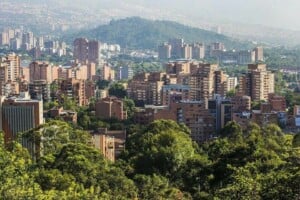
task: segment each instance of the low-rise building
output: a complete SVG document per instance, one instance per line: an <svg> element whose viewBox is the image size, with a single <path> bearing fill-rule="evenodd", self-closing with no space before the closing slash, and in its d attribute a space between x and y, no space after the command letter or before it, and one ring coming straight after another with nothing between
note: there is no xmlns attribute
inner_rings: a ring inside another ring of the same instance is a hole
<svg viewBox="0 0 300 200"><path fill-rule="evenodd" d="M194 141L201 142L211 139L214 136L216 129L215 117L211 114L207 107L207 104L203 101L191 101L187 100L185 101L175 101L171 102L169 106L146 106L145 109L140 111L136 113L134 118L137 123L150 123L155 120L162 119L168 119L173 120L179 123L184 123L187 127L191 129L191 136Z"/></svg>
<svg viewBox="0 0 300 200"><path fill-rule="evenodd" d="M106 97L96 102L95 107L96 113L95 111L96 117L103 119L115 118L119 120L122 120L127 119L127 114L125 110L124 112L124 107L123 102L122 100L115 97Z"/></svg>
<svg viewBox="0 0 300 200"><path fill-rule="evenodd" d="M99 128L97 131L92 133L93 140L93 144L94 144L96 148L102 151L105 157L114 162L125 149L126 135L126 130L107 130L107 128Z"/></svg>
<svg viewBox="0 0 300 200"><path fill-rule="evenodd" d="M63 107L58 107L60 108L53 108L49 110L49 117L54 118L58 118L63 120L64 121L69 122L75 124L77 124L77 112L70 110L64 110Z"/></svg>

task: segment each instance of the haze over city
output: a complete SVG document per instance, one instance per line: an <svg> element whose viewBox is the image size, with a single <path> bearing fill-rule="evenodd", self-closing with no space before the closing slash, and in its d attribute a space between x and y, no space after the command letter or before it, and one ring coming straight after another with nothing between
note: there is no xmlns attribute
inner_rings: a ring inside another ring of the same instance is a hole
<svg viewBox="0 0 300 200"><path fill-rule="evenodd" d="M139 11L151 9L155 12L159 10L165 12L177 15L190 16L202 18L210 21L227 22L225 21L238 22L249 24L258 24L280 28L295 30L300 30L300 25L296 19L300 17L299 11L300 9L300 2L296 0L263 0L265 1L257 0L222 0L224 1L216 0L172 0L174 1L166 0L127 0L123 1L117 0L91 0L87 1L81 0L67 0L63 1L51 0L33 1L19 0L18 2L26 2L32 4L46 4L50 6L57 5L87 9L98 10L105 8L106 9L112 9L116 8L121 10L122 6L126 12L126 9L134 12L127 14L132 16L139 15L145 17Z"/></svg>
<svg viewBox="0 0 300 200"><path fill-rule="evenodd" d="M27 199L36 200L44 199L51 200L61 199L70 200L84 199L103 200L208 200L239 199L286 200L299 199L300 193L300 26L297 22L299 16L300 2L293 0L172 0L0 0L0 199L11 200Z"/></svg>

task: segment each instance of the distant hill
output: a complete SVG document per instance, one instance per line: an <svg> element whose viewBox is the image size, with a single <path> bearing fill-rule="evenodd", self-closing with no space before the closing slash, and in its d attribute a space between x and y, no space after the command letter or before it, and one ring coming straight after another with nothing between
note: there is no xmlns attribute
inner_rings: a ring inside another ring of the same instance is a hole
<svg viewBox="0 0 300 200"><path fill-rule="evenodd" d="M248 48L249 44L244 42L239 41L229 37L209 31L184 25L176 22L168 21L162 21L158 20L154 21L136 17L127 18L118 20L112 20L109 24L100 26L94 29L88 30L73 34L65 35L64 39L71 42L78 37L85 37L89 39L96 39L104 42L111 43L117 43L124 47L136 49L156 49L159 44L172 38L183 38L187 42L202 42L206 43L217 42L223 42L227 48L234 48L243 49Z"/></svg>

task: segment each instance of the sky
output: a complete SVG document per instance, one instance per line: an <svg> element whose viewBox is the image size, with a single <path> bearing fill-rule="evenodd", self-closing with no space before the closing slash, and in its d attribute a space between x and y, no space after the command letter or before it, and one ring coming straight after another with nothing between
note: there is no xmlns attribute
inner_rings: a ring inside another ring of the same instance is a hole
<svg viewBox="0 0 300 200"><path fill-rule="evenodd" d="M158 9L162 12L170 12L176 14L181 14L187 16L209 20L216 22L240 22L246 24L257 24L274 27L295 30L300 30L300 23L298 22L300 18L300 0L12 0L17 2L44 3L60 4L71 5L91 9L112 8L112 9L117 7L121 10L123 5L135 7L139 6L145 9L151 9L156 10ZM141 12L136 12L142 17ZM131 15L137 15L133 11Z"/></svg>
<svg viewBox="0 0 300 200"><path fill-rule="evenodd" d="M275 27L296 30L300 30L300 23L298 22L300 18L300 0L109 0L86 0L85 3L89 1L100 6L112 2L121 2L136 5L141 5L147 8L159 8L162 10L171 9L180 13L191 16L203 17L209 19L221 21L225 21L240 22L248 24L258 24Z"/></svg>

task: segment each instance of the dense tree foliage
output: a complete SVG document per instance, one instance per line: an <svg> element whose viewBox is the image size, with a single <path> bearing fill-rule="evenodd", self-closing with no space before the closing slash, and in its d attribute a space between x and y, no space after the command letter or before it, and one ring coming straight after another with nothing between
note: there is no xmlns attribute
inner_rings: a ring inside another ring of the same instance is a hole
<svg viewBox="0 0 300 200"><path fill-rule="evenodd" d="M276 48L271 48L265 49L264 55L266 63L270 68L275 69L281 69L285 67L297 68L300 64L300 56L299 58L300 49L287 49L283 47L280 47Z"/></svg>
<svg viewBox="0 0 300 200"><path fill-rule="evenodd" d="M300 160L299 135L285 135L278 126L273 124L262 127L251 123L245 132L234 122L228 124L221 132L221 137L211 141L198 145L191 141L188 129L184 126L168 120L160 120L152 123L146 127L131 125L125 151L117 162L112 163L105 159L101 152L90 146L88 133L74 128L65 122L57 121L51 121L22 135L28 139L43 143L43 153L35 162L27 152L18 142L14 142L6 149L2 138L0 142L0 199L159 199L297 199L300 195Z"/></svg>
<svg viewBox="0 0 300 200"><path fill-rule="evenodd" d="M109 95L111 96L115 96L119 98L123 98L126 97L127 93L126 89L125 88L122 83L115 83L111 85L109 89Z"/></svg>

